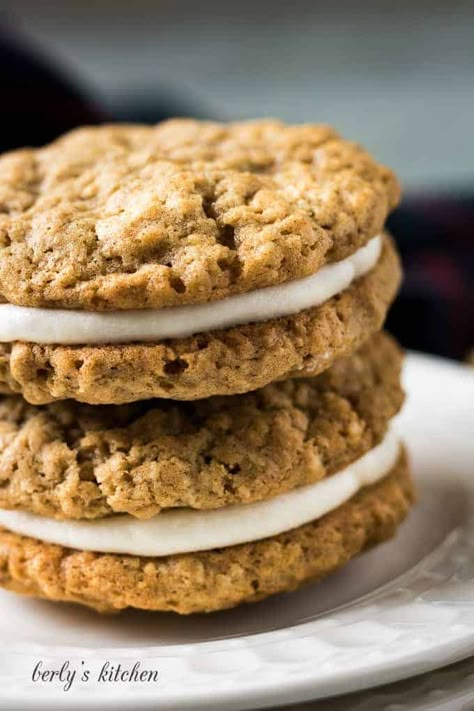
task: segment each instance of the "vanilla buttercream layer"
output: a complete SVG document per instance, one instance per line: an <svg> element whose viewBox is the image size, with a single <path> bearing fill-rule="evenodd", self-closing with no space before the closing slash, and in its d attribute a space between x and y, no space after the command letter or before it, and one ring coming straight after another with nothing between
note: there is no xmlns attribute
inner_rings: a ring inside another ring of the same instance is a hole
<svg viewBox="0 0 474 711"><path fill-rule="evenodd" d="M344 504L361 489L382 479L393 468L400 453L400 444L398 438L391 429L380 444L341 471L316 483L295 489L271 499L250 504L235 505L215 510L174 509L166 511L148 520L140 520L126 514L92 521L59 521L20 511L0 511L0 525L16 533L70 548L107 553L116 553L155 557L220 548L268 538L293 529L315 520Z"/></svg>
<svg viewBox="0 0 474 711"><path fill-rule="evenodd" d="M382 248L382 237L376 236L353 254L341 261L326 265L313 275L278 285L228 297L216 302L163 308L156 310L138 310L107 312L94 312L79 310L35 308L0 303L0 342L24 341L45 344L59 344L63 345L150 342L173 338L184 338L199 333L287 316L318 306L349 287L353 281L369 272L376 264L380 257Z"/></svg>

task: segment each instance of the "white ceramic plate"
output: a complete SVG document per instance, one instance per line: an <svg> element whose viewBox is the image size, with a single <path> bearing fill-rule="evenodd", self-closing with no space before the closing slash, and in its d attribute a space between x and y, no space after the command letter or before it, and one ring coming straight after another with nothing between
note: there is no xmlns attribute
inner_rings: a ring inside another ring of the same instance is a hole
<svg viewBox="0 0 474 711"><path fill-rule="evenodd" d="M471 711L474 707L474 656L454 664L401 681L371 689L305 703L281 707L282 711Z"/></svg>
<svg viewBox="0 0 474 711"><path fill-rule="evenodd" d="M419 355L409 355L405 374L408 402L398 424L409 445L419 490L419 503L394 540L366 554L324 582L250 606L208 616L184 618L173 615L131 612L115 617L102 617L84 609L24 599L2 592L0 598L0 708L133 708L174 709L202 708L237 709L263 707L332 696L399 680L445 665L474 654L474 369ZM139 659L142 669L159 671L158 681L147 683L95 682L105 661L129 669ZM78 675L68 692L59 681L44 683L31 681L32 670L41 659L44 669L59 669L66 660ZM86 667L92 674L87 684L78 678Z"/></svg>

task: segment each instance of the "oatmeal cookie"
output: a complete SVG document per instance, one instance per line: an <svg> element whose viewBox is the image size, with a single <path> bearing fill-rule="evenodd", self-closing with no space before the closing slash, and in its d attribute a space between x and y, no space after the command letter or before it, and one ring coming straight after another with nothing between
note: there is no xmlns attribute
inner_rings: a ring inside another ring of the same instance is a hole
<svg viewBox="0 0 474 711"><path fill-rule="evenodd" d="M327 263L343 259L380 232L389 211L399 202L399 188L395 176L357 145L342 139L331 127L315 125L289 126L270 120L226 124L178 119L152 126L112 125L77 129L44 148L21 149L0 157L0 296L9 303L37 307L60 307L93 310L142 309L210 301L310 275Z"/></svg>

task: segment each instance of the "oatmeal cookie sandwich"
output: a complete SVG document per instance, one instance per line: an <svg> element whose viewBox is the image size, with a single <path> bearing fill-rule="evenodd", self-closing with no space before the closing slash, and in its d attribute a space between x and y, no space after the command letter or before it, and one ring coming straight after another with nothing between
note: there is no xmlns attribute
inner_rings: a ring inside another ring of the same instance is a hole
<svg viewBox="0 0 474 711"><path fill-rule="evenodd" d="M386 334L373 335L359 351L339 360L318 376L273 383L252 393L187 402L152 400L124 405L94 406L70 401L32 406L16 395L5 396L0 404L0 585L12 591L53 600L80 603L101 611L117 611L128 607L186 613L215 611L290 590L327 575L367 548L392 536L410 507L414 494L404 451L390 423L404 401L400 383L401 351Z"/></svg>
<svg viewBox="0 0 474 711"><path fill-rule="evenodd" d="M400 280L400 267L393 243L383 230L387 215L400 198L396 177L358 146L343 139L329 127L316 125L288 126L272 120L222 124L192 120L172 120L153 127L121 125L79 129L43 148L18 150L0 157L0 390L19 394L35 405L69 398L89 404L123 404L155 397L188 400L249 392L277 380L320 373L340 357L351 353L381 327Z"/></svg>

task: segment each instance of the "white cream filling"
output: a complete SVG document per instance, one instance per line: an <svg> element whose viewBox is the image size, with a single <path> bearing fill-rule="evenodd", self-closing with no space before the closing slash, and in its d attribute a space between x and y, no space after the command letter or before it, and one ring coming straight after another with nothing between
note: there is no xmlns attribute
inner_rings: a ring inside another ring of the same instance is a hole
<svg viewBox="0 0 474 711"><path fill-rule="evenodd" d="M91 312L80 310L33 308L9 304L0 304L0 342L24 341L47 344L78 344L143 342L174 338L183 338L198 333L286 316L321 304L350 286L352 282L372 269L380 258L382 239L378 236L344 260L324 266L313 275L286 283L228 297L219 301L149 310L137 310L106 312Z"/></svg>
<svg viewBox="0 0 474 711"><path fill-rule="evenodd" d="M400 448L398 437L390 430L382 442L343 470L316 483L295 489L271 499L250 504L240 504L212 510L175 509L166 511L148 520L140 520L126 514L92 521L65 521L50 519L26 512L14 511L0 511L0 524L14 532L64 546L83 550L144 556L160 556L213 549L259 540L290 530L317 519L345 503L362 488L383 478L395 464Z"/></svg>

